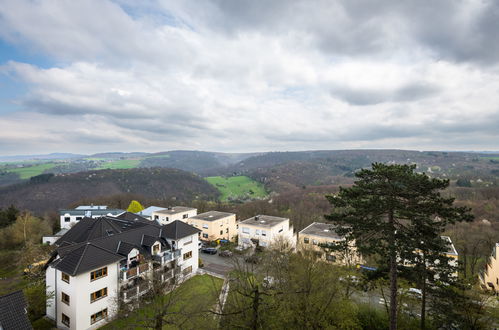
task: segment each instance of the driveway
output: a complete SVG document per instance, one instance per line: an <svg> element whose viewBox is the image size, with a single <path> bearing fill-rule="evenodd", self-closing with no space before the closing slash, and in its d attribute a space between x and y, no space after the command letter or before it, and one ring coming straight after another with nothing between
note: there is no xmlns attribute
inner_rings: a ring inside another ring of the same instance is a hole
<svg viewBox="0 0 499 330"><path fill-rule="evenodd" d="M226 276L228 272L232 270L235 267L231 263L231 258L221 257L217 254L216 255L212 255L200 252L199 255L202 260L204 265L203 269L209 272L212 272L224 276Z"/></svg>

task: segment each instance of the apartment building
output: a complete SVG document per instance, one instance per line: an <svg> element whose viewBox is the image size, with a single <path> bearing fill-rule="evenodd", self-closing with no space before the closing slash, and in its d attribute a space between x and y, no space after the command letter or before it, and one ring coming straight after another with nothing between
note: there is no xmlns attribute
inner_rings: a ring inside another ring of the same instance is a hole
<svg viewBox="0 0 499 330"><path fill-rule="evenodd" d="M195 208L180 206L173 206L175 207L170 207L159 210L152 211L151 220L156 220L159 224L164 225L172 222L178 220L183 220L193 216L197 215L197 209Z"/></svg>
<svg viewBox="0 0 499 330"><path fill-rule="evenodd" d="M238 242L243 248L258 246L267 247L280 240L285 241L295 247L296 240L289 218L278 217L265 215L258 215L240 222L238 226Z"/></svg>
<svg viewBox="0 0 499 330"><path fill-rule="evenodd" d="M493 248L492 252L487 261L487 264L485 265L485 269L480 272L479 277L481 287L485 290L491 290L495 292L499 292L499 266L498 255L499 243L496 243Z"/></svg>
<svg viewBox="0 0 499 330"><path fill-rule="evenodd" d="M236 214L216 211L209 211L204 213L184 219L185 222L201 230L200 237L203 240L214 241L212 240L220 239L233 240L237 235Z"/></svg>
<svg viewBox="0 0 499 330"><path fill-rule="evenodd" d="M126 211L119 209L108 209L108 207L104 205L95 206L93 205L83 205L77 207L74 209L63 209L59 211L60 217L60 229L68 229L81 220L85 217L94 218L104 216L116 216Z"/></svg>
<svg viewBox="0 0 499 330"><path fill-rule="evenodd" d="M342 251L334 251L321 245L326 244L332 244L346 241L344 237L337 234L334 225L325 223L314 222L302 230L298 234L298 242L297 247L299 251L310 250L315 251L318 257L324 260L334 263L351 266L357 264L362 263L362 259L353 242L348 244Z"/></svg>
<svg viewBox="0 0 499 330"><path fill-rule="evenodd" d="M164 281L174 278L185 279L198 270L198 236L199 230L181 221L174 221L166 225L160 225L129 213L117 217L83 218L55 243L57 247L46 268L46 285L48 293L53 292L53 297L47 301L46 315L55 321L59 329L94 329L102 326L115 315L118 301L131 302L147 292L150 288L152 275Z"/></svg>

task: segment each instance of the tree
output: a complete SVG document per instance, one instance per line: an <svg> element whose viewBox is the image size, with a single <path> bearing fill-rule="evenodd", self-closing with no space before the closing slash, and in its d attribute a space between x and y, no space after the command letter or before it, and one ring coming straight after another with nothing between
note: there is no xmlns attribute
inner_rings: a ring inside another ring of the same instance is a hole
<svg viewBox="0 0 499 330"><path fill-rule="evenodd" d="M12 205L11 205L6 209L4 210L0 208L0 228L3 228L8 226L15 222L20 212Z"/></svg>
<svg viewBox="0 0 499 330"><path fill-rule="evenodd" d="M337 233L345 236L347 240L353 240L361 254L375 256L384 261L388 258L390 285L390 329L395 330L397 326L397 286L398 267L402 262L401 256L408 251L414 251L417 247L412 239L416 223L425 225L426 232L421 232L425 238L429 232L433 236L440 227L431 227L436 216L450 223L461 220L471 220L467 208L452 208L453 198L443 198L438 191L444 189L449 185L448 180L433 179L424 174L414 173L416 165L387 165L380 163L374 163L371 169L363 169L355 174L357 179L351 188L341 188L339 194L326 196L333 207L333 212L325 218L339 226Z"/></svg>
<svg viewBox="0 0 499 330"><path fill-rule="evenodd" d="M132 200L129 205L127 209L127 211L133 213L137 213L143 210L144 208L138 201L134 200Z"/></svg>

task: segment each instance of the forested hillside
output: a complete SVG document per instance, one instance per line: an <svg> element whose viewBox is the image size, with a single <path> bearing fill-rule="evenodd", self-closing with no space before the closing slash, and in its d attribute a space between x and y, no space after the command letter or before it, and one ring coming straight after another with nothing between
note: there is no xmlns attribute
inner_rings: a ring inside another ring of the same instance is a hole
<svg viewBox="0 0 499 330"><path fill-rule="evenodd" d="M71 204L84 199L94 199L98 201L100 196L105 197L122 194L133 194L165 202L167 204L191 201L196 199L215 200L220 193L214 187L197 175L177 169L145 169L110 170L90 171L56 176L45 174L31 178L29 182L4 187L0 188L0 207L7 206L13 204L20 209L33 211L39 213L67 207Z"/></svg>

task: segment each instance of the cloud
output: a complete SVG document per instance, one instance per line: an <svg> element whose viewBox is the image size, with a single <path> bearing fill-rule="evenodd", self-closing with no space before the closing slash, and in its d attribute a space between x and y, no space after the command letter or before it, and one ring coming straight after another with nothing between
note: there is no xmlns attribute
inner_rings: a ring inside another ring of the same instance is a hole
<svg viewBox="0 0 499 330"><path fill-rule="evenodd" d="M20 150L89 152L116 150L136 150L197 149L229 151L283 150L362 147L472 149L497 149L498 132L492 128L497 121L499 98L498 44L494 34L498 9L494 2L462 1L429 2L421 6L410 2L330 1L165 1L39 1L6 1L0 9L0 37L18 47L50 57L55 65L45 68L13 59L0 65L0 73L23 83L28 92L14 100L21 110L1 115L0 153L12 153Z"/></svg>

